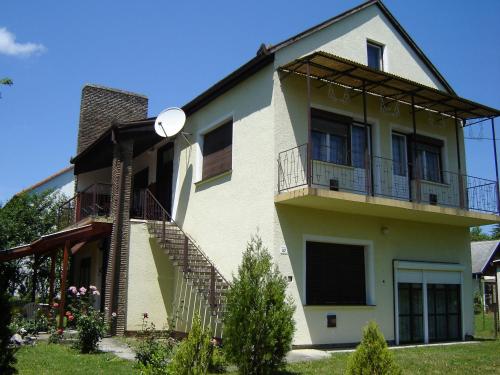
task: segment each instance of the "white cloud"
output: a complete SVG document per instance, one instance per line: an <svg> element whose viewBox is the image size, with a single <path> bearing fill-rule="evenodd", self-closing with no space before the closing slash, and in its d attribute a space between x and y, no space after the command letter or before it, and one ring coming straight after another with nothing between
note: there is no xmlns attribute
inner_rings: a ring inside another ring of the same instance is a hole
<svg viewBox="0 0 500 375"><path fill-rule="evenodd" d="M10 55L11 56L29 56L33 54L37 54L42 53L46 51L46 47L41 44L31 43L20 43L16 42L16 38L14 34L10 32L4 27L0 29L0 54Z"/></svg>

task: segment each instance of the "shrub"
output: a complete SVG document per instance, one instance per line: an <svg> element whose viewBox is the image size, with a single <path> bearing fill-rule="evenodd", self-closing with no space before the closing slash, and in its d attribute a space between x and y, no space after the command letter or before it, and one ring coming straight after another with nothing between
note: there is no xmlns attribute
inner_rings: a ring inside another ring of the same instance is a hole
<svg viewBox="0 0 500 375"><path fill-rule="evenodd" d="M273 264L271 255L267 249L263 247L262 240L257 236L252 236L243 255L242 263L238 270L238 276L233 278L233 282L228 293L226 303L226 311L224 319L224 348L229 360L237 365L242 375L255 374L269 374L274 373L283 366L286 353L290 350L294 331L293 315L295 308L291 299L286 297L287 281Z"/></svg>
<svg viewBox="0 0 500 375"><path fill-rule="evenodd" d="M208 370L212 373L225 373L228 365L224 352L221 347L219 347L213 340L212 342L213 346L209 362Z"/></svg>
<svg viewBox="0 0 500 375"><path fill-rule="evenodd" d="M210 334L208 329L203 329L201 323L199 315L196 315L193 320L193 323L187 339L181 342L175 352L169 367L169 372L178 375L201 375L207 373L212 349L210 339Z"/></svg>
<svg viewBox="0 0 500 375"><path fill-rule="evenodd" d="M7 375L16 373L15 365L16 359L14 355L15 349L10 344L10 339L13 332L11 331L10 326L12 316L11 315L11 309L9 297L7 290L8 283L13 271L9 264L0 264L0 374L4 374Z"/></svg>
<svg viewBox="0 0 500 375"><path fill-rule="evenodd" d="M395 362L393 357L387 346L385 339L377 324L372 321L364 328L362 342L357 346L356 351L352 353L348 360L346 375L398 375L403 373Z"/></svg>
<svg viewBox="0 0 500 375"><path fill-rule="evenodd" d="M483 310L483 303L481 293L478 291L477 290L474 294L474 314L476 315L480 314Z"/></svg>
<svg viewBox="0 0 500 375"><path fill-rule="evenodd" d="M147 321L148 317L146 312L143 316L142 330L140 334L141 341L136 349L136 358L139 363L139 366L142 372L146 374L167 374L167 366L173 350L176 344L175 340L171 339L168 334L166 334L156 331L155 325L151 322L149 325Z"/></svg>
<svg viewBox="0 0 500 375"><path fill-rule="evenodd" d="M90 286L88 290L84 287L77 288L73 286L69 288L70 300L70 308L65 314L68 322L76 321L76 326L78 333L78 339L75 346L83 353L88 353L97 351L97 346L106 331L106 327L103 314L93 307L94 300L94 296L100 294L94 286Z"/></svg>

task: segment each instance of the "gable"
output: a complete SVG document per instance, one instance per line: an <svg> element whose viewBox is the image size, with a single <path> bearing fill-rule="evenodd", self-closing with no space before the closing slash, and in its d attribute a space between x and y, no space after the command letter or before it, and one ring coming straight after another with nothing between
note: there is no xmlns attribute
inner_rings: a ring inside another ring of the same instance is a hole
<svg viewBox="0 0 500 375"><path fill-rule="evenodd" d="M383 5L376 1L335 18L328 24L324 23L272 48L276 51L275 68L315 51L323 51L349 59L367 65L366 45L368 40L374 41L384 45L384 70L397 75L443 91L453 92L451 88L400 26Z"/></svg>

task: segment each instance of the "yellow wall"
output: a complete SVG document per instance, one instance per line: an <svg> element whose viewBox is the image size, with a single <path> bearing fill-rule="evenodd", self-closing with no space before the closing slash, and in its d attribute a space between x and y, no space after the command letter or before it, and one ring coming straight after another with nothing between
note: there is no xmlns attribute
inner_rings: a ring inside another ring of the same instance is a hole
<svg viewBox="0 0 500 375"><path fill-rule="evenodd" d="M286 245L289 255L278 255L277 260L281 271L286 275L294 275L293 282L289 284L289 290L298 306L295 316L297 327L294 343L298 345L337 343L350 343L359 341L362 327L371 319L377 320L387 340L394 340L393 287L393 259L418 261L459 263L470 271L469 235L467 228L428 224L379 218L375 218L324 211L283 206L278 206L276 212L276 246ZM302 308L302 299L304 295L304 268L305 264L304 243L305 236L316 236L364 241L371 241L373 245L375 280L375 307L334 307L306 306ZM472 281L466 270L464 284L465 330L467 334L473 334L472 313ZM337 328L326 328L326 313L337 313ZM382 234L381 227L388 227L388 234Z"/></svg>

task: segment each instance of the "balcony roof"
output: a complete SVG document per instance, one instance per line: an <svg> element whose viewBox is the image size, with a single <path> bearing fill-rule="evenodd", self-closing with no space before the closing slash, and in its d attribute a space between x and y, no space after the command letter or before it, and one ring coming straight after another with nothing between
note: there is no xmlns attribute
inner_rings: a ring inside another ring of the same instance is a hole
<svg viewBox="0 0 500 375"><path fill-rule="evenodd" d="M427 110L433 111L445 115L459 118L463 120L494 117L500 116L500 110L483 105L460 97L387 72L374 69L362 64L321 51L318 51L293 61L279 68L281 72L303 76L307 76L309 64L309 76L314 79L347 87L359 92L365 87L367 93L411 105L413 96L415 106Z"/></svg>

